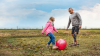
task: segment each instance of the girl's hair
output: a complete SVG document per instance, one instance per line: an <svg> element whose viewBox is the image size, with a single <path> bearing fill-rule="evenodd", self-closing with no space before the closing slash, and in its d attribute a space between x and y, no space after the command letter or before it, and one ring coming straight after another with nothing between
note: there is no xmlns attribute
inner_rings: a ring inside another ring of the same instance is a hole
<svg viewBox="0 0 100 56"><path fill-rule="evenodd" d="M50 17L49 20L54 21L56 19L54 17Z"/></svg>

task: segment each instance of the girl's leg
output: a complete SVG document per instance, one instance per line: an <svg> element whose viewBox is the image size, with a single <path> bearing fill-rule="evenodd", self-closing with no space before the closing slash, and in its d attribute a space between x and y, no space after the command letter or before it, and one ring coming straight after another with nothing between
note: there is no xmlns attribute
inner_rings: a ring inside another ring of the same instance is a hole
<svg viewBox="0 0 100 56"><path fill-rule="evenodd" d="M48 42L48 44L52 42L52 45L55 45L55 37L52 33L48 33L49 36L51 40Z"/></svg>
<svg viewBox="0 0 100 56"><path fill-rule="evenodd" d="M52 44L55 45L55 38L52 34Z"/></svg>
<svg viewBox="0 0 100 56"><path fill-rule="evenodd" d="M52 42L53 47L51 48L53 49L57 49L59 47L55 46L55 36L51 33L47 34L49 35L51 39L50 42Z"/></svg>
<svg viewBox="0 0 100 56"><path fill-rule="evenodd" d="M51 39L48 43L49 46L52 41Z"/></svg>
<svg viewBox="0 0 100 56"><path fill-rule="evenodd" d="M49 32L48 35L50 38L50 42L49 40L48 44L49 46L52 41L50 34Z"/></svg>

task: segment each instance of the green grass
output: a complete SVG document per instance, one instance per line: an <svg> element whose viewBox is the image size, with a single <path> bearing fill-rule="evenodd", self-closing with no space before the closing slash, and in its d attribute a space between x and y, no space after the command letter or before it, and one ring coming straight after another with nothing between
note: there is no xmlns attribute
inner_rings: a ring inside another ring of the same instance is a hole
<svg viewBox="0 0 100 56"><path fill-rule="evenodd" d="M79 46L69 47L69 44L73 42L73 39L71 35L71 30L67 31L63 29L64 30L58 30L59 32L59 34L58 34L54 32L55 37L55 41L56 41L61 38L66 40L67 44L67 47L63 50L58 50L60 49L54 50L52 50L52 47L46 47L47 42L50 40L48 36L44 35L42 37L41 32L43 30L0 30L0 56L100 56L100 32L99 28L98 30L80 30L80 32L77 38L77 39L80 44Z"/></svg>

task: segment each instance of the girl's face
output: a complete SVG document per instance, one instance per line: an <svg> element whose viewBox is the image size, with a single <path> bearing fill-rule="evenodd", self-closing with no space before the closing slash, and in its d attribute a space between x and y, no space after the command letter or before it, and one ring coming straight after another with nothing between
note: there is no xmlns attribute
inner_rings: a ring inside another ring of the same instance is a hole
<svg viewBox="0 0 100 56"><path fill-rule="evenodd" d="M54 22L56 20L54 19L52 22Z"/></svg>

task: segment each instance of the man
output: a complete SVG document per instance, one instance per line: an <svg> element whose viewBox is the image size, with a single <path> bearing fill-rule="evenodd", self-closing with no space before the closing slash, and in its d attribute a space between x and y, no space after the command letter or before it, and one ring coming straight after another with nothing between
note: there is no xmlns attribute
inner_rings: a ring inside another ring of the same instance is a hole
<svg viewBox="0 0 100 56"><path fill-rule="evenodd" d="M80 28L81 28L82 24L82 20L80 14L76 12L75 11L74 13L72 8L68 8L70 9L68 10L71 15L69 16L69 20L67 28L67 31L69 27L71 22L72 22L72 35L74 39L74 43L70 44L70 46L74 46L79 45L76 39L78 33Z"/></svg>

